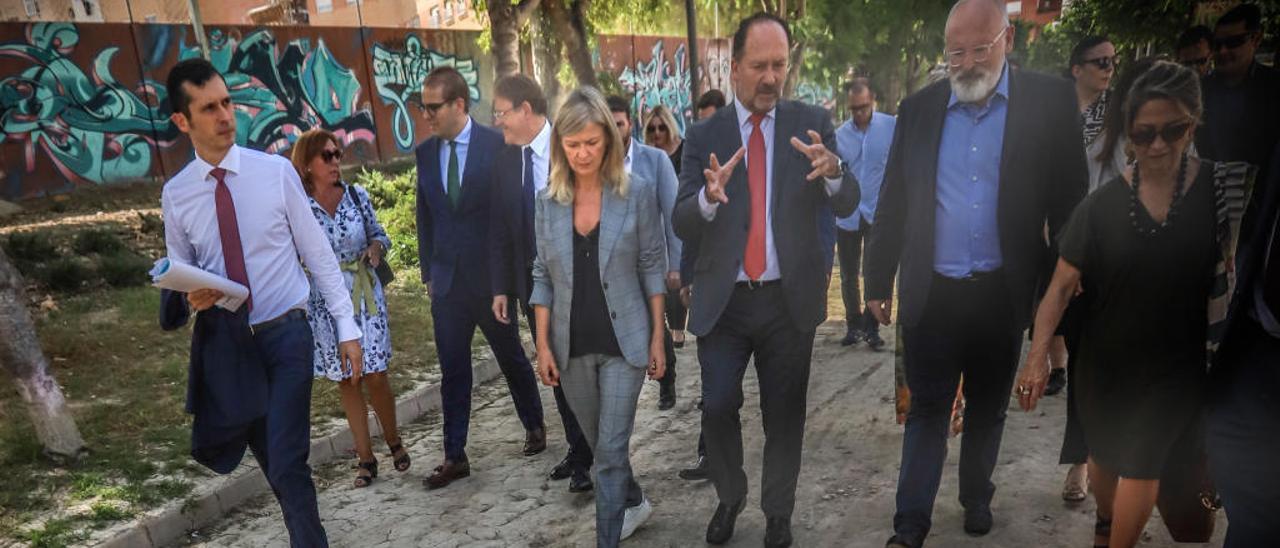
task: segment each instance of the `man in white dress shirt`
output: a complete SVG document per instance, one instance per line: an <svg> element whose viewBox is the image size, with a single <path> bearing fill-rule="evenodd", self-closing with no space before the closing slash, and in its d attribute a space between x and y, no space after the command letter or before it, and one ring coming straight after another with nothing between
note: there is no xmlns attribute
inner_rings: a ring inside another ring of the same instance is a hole
<svg viewBox="0 0 1280 548"><path fill-rule="evenodd" d="M286 158L237 147L234 106L223 78L210 63L200 58L179 62L169 73L167 84L175 125L191 138L196 158L166 183L161 196L168 257L246 285L251 294L236 312L211 308L223 295L214 289L200 289L186 296L191 307L200 312L193 336L193 374L197 398L231 400L230 405L262 405L264 414L230 435L238 439L240 456L247 442L280 503L292 546L328 546L318 513L315 491L308 465L313 342L305 311L310 289L300 259L308 266L337 323L340 359L358 380L362 366L361 333L354 321L352 305L331 246L313 216L296 171ZM244 395L216 391L217 366L242 366L246 361L262 371L242 370L264 379L266 402L240 402ZM201 325L232 328L248 334L251 348L209 348L218 343L227 344L225 333L211 333ZM217 418L204 417L196 406L194 438L200 436L201 425ZM201 322L224 314L234 323ZM206 367L197 370L196 363L202 358Z"/></svg>

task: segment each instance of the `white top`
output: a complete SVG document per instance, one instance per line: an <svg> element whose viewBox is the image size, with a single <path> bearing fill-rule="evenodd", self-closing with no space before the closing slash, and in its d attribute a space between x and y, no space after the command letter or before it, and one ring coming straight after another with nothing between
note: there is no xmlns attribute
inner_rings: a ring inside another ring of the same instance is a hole
<svg viewBox="0 0 1280 548"><path fill-rule="evenodd" d="M290 310L306 308L311 288L298 257L308 266L337 324L339 339L344 342L360 338L362 333L354 322L352 305L332 247L315 219L300 180L292 164L281 156L271 155L233 145L218 166L228 171L224 179L234 201L252 302L249 321L254 324L277 318ZM198 156L164 185L161 198L167 251L169 258L224 277L226 273L214 197L216 181L210 174L213 167Z"/></svg>
<svg viewBox="0 0 1280 548"><path fill-rule="evenodd" d="M760 123L760 129L763 137L766 154L765 168L766 172L766 196L772 196L774 149L773 150L776 122L776 107L768 112ZM781 273L778 263L772 228L772 207L771 200L766 199L766 243L766 267L758 281L768 281L780 279ZM752 113L735 97L734 104L739 123L742 146L747 146L754 127L750 121ZM713 220L720 204L708 202L704 192L698 191L698 199L702 215L708 222ZM840 190L843 178L825 179L825 189L830 196ZM749 160L749 148L738 165L745 170ZM740 270L736 281L750 281L744 269ZM717 159L726 163L730 158Z"/></svg>
<svg viewBox="0 0 1280 548"><path fill-rule="evenodd" d="M467 121L463 128L452 141L456 143L456 154L458 158L458 169L459 185L461 186L465 169L473 120L468 116ZM447 196L448 190L448 169L450 149L450 140L441 139L440 148L440 165L442 186Z"/></svg>
<svg viewBox="0 0 1280 548"><path fill-rule="evenodd" d="M535 194L546 187L549 176L549 170L551 138L551 125L548 120L530 144L522 148L522 163L523 161L523 148L531 148L533 152L532 156L534 187Z"/></svg>
<svg viewBox="0 0 1280 548"><path fill-rule="evenodd" d="M626 173L630 175L632 171L632 162L634 154L633 153L636 147L636 139L629 139L629 143L624 158L624 168Z"/></svg>

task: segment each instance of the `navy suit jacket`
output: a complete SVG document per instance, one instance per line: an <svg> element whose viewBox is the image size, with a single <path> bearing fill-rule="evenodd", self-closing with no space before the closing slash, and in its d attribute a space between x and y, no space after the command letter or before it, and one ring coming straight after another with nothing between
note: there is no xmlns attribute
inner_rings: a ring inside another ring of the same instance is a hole
<svg viewBox="0 0 1280 548"><path fill-rule="evenodd" d="M467 297L489 296L490 262L488 254L493 176L493 159L504 146L502 135L497 131L472 120L470 139L461 181L461 198L456 210L449 201L441 175L440 148L444 142L435 136L425 141L415 149L418 171L417 194L417 223L420 266L423 283L432 283L433 295L437 298L446 298L460 291Z"/></svg>
<svg viewBox="0 0 1280 548"><path fill-rule="evenodd" d="M505 146L497 154L494 162L491 194L490 239L488 246L490 261L490 291L492 296L505 295L527 303L532 291L532 264L536 253L533 230L533 218L526 221L523 203L523 169L521 147Z"/></svg>
<svg viewBox="0 0 1280 548"><path fill-rule="evenodd" d="M249 328L247 306L234 313L218 307L212 307L197 314L193 330L188 375L186 411L194 416L190 451L195 461L218 473L228 474L239 465L248 446L250 430L254 422L267 414L268 383L261 359ZM163 330L174 330L186 324L189 310L183 293L161 290L160 323Z"/></svg>

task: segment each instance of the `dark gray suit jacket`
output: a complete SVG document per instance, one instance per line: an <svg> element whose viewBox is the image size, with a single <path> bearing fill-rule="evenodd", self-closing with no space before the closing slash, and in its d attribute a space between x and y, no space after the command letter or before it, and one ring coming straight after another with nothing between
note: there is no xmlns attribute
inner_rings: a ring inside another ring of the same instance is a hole
<svg viewBox="0 0 1280 548"><path fill-rule="evenodd" d="M849 216L857 206L860 198L858 182L846 171L838 193L828 196L823 179L808 182L805 178L812 169L809 160L789 143L793 136L808 144L812 142L806 130L815 130L829 149L835 152L834 126L827 110L786 99L777 103L771 187L772 231L788 311L798 329L813 330L826 318L826 262L817 219L828 203L837 216ZM705 185L704 169L708 167L711 153L726 163L743 144L736 109L731 106L689 128L684 144L680 185L674 217L675 234L688 245L696 245L699 251L693 270L693 287L689 331L698 336L705 336L715 326L728 303L742 264L750 221L750 197L745 158L737 165L725 190L730 202L720 205L713 221L704 220L697 197Z"/></svg>
<svg viewBox="0 0 1280 548"><path fill-rule="evenodd" d="M1063 79L1020 70L1009 70L1009 98L997 195L997 216L1005 282L1017 327L1028 326L1038 289L1052 273L1057 255L1045 240L1044 230L1047 221L1050 241L1055 241L1057 234L1087 190L1088 176L1074 91ZM899 107L897 123L875 217L864 251L865 299L882 300L892 296L895 274L901 267L899 321L908 328L919 323L927 302L934 272L936 189L940 140L951 90L949 82L945 79L905 99Z"/></svg>

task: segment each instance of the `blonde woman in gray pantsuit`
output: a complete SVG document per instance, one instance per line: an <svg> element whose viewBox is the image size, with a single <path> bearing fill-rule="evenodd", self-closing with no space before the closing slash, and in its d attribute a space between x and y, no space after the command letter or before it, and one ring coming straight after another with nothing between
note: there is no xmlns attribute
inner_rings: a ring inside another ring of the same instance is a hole
<svg viewBox="0 0 1280 548"><path fill-rule="evenodd" d="M595 456L597 546L614 547L638 528L653 511L634 479L629 460L629 447L638 397L647 372L652 380L662 377L666 366L662 334L666 270L664 230L652 182L626 174L624 167L625 150L602 94L593 88L581 88L568 95L553 124L549 183L535 201L535 233L537 253L533 268L534 286L530 300L535 312L538 374L545 385L562 387Z"/></svg>

